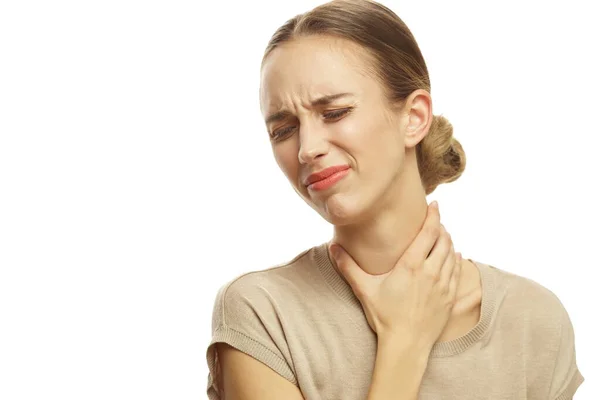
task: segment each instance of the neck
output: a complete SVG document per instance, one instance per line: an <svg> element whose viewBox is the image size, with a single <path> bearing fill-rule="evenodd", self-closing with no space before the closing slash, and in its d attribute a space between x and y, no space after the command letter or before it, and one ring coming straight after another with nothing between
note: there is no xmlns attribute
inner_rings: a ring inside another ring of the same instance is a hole
<svg viewBox="0 0 600 400"><path fill-rule="evenodd" d="M354 260L365 272L375 275L384 274L392 269L417 235L421 229L425 220L427 211L427 201L417 173L404 173L404 179L398 179L402 184L391 190L375 205L370 209L375 210L353 224L334 226L334 235L332 241L339 243Z"/></svg>

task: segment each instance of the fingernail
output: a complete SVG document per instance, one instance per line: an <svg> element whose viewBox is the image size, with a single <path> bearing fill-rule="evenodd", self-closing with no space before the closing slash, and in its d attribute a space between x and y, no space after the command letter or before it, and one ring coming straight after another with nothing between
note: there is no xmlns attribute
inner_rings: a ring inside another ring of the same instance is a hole
<svg viewBox="0 0 600 400"><path fill-rule="evenodd" d="M439 206L437 201L433 201L432 203L433 207L436 207L434 208L439 209Z"/></svg>

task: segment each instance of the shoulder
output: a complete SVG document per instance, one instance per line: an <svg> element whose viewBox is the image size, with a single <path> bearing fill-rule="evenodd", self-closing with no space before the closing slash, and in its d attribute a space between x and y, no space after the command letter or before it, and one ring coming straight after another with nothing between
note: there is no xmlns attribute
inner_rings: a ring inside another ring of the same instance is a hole
<svg viewBox="0 0 600 400"><path fill-rule="evenodd" d="M295 282L290 282L290 277L302 275L305 265L311 262L308 259L309 252L313 249L307 249L283 262L268 266L262 269L256 269L246 272L231 279L223 284L219 289L218 296L225 300L234 301L242 295L265 295L267 290L280 289L288 289L290 285Z"/></svg>
<svg viewBox="0 0 600 400"><path fill-rule="evenodd" d="M511 336L515 339L522 358L521 362L529 366L531 376L529 378L531 385L537 388L543 388L544 396L553 399L565 400L571 398L584 379L577 366L575 343L575 331L567 309L557 295L550 289L534 280L492 266L490 270L498 282L497 288L502 288L499 304L499 311L502 321L498 322L502 327L505 341Z"/></svg>
<svg viewBox="0 0 600 400"><path fill-rule="evenodd" d="M517 311L524 318L528 318L532 322L555 327L563 320L566 314L566 310L563 304L557 295L549 288L534 280L518 274L492 266L489 266L493 274L496 275L497 287L504 291L503 306L509 307L511 311Z"/></svg>
<svg viewBox="0 0 600 400"><path fill-rule="evenodd" d="M214 397L218 391L218 382L222 380L219 357L216 351L225 349L226 354L247 365L257 365L240 353L245 354L267 366L291 383L297 385L292 356L287 339L289 334L283 321L286 313L298 301L290 301L290 293L295 283L293 277L302 266L300 262L308 251L306 250L287 261L264 269L247 272L228 281L219 288L214 303L212 318L212 337L207 350L207 359L209 370L208 394Z"/></svg>
<svg viewBox="0 0 600 400"><path fill-rule="evenodd" d="M553 353L557 351L564 331L570 327L570 320L566 309L559 297L549 288L532 279L517 274L488 264L483 264L488 278L487 294L482 294L493 300L494 318L492 322L493 328L501 333L505 341L512 343L538 362L543 361L548 366Z"/></svg>
<svg viewBox="0 0 600 400"><path fill-rule="evenodd" d="M307 249L292 257L286 261L260 269L250 271L237 276L224 283L218 290L216 295L213 313L213 329L220 325L231 325L243 321L242 317L253 317L270 315L275 316L275 310L280 309L275 304L284 301L298 291L297 285L306 273L307 256L311 249Z"/></svg>

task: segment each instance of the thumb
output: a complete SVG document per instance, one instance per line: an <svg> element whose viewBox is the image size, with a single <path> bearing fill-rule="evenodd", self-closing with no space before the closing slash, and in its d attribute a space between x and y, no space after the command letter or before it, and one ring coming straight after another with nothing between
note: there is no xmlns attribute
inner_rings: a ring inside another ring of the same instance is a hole
<svg viewBox="0 0 600 400"><path fill-rule="evenodd" d="M360 268L351 256L347 253L343 247L336 243L330 244L330 251L335 261L339 271L346 280L356 294L363 292L361 283L366 281L369 276L365 271Z"/></svg>

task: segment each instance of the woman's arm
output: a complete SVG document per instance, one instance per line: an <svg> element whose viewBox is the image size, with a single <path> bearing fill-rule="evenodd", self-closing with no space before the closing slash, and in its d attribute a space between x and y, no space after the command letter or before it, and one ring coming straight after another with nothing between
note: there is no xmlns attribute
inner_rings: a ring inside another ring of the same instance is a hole
<svg viewBox="0 0 600 400"><path fill-rule="evenodd" d="M378 340L376 360L370 388L367 400L414 400L418 399L419 388L426 369L431 348L425 347L414 341L391 336L379 336Z"/></svg>
<svg viewBox="0 0 600 400"><path fill-rule="evenodd" d="M418 392L427 364L429 350L421 348L416 343L389 336L389 338L379 338L375 366L367 400L417 400ZM294 385L254 358L225 344L217 344L222 371L219 386L223 391L221 400L266 400L271 399L304 400L300 390Z"/></svg>
<svg viewBox="0 0 600 400"><path fill-rule="evenodd" d="M246 354L224 343L217 344L219 358L221 366L221 372L218 386L223 390L221 400L305 400L299 388L261 362Z"/></svg>

